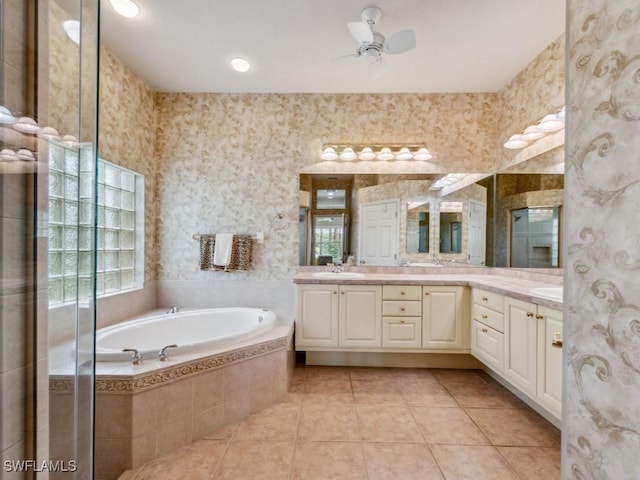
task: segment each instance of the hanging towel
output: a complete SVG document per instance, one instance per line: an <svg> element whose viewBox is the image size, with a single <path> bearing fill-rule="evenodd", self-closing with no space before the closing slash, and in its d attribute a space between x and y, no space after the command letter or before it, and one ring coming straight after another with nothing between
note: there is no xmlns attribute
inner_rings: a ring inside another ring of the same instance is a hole
<svg viewBox="0 0 640 480"><path fill-rule="evenodd" d="M200 270L209 270L213 268L213 247L215 243L215 235L200 234Z"/></svg>
<svg viewBox="0 0 640 480"><path fill-rule="evenodd" d="M234 235L229 233L225 233L223 234L216 234L215 245L213 252L213 264L218 267L228 268L231 262L232 254L232 248L234 239Z"/></svg>

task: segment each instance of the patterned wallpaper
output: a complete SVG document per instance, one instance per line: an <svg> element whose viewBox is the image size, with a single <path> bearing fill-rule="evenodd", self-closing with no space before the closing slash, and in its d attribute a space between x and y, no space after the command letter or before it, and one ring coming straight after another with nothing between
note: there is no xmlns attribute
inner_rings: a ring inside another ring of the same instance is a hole
<svg viewBox="0 0 640 480"><path fill-rule="evenodd" d="M564 478L581 479L640 479L640 401L640 302L639 298L640 247L636 227L640 209L640 5L637 0L570 0L569 51L568 75L570 81L567 140L566 207L573 213L566 221L567 266L565 272L565 326L566 398L564 410L565 427L563 432Z"/></svg>
<svg viewBox="0 0 640 480"><path fill-rule="evenodd" d="M145 176L145 281L155 280L156 257L155 246L157 192L156 187L155 133L156 115L154 100L154 92L107 49L103 47L100 53L99 154L103 159L135 171Z"/></svg>
<svg viewBox="0 0 640 480"><path fill-rule="evenodd" d="M299 171L317 162L324 142L426 142L436 157L433 162L442 169L465 171L491 168L494 162L495 94L386 94L382 95L264 94L162 94L157 94L158 128L157 135L159 204L158 215L158 279L188 280L221 275L231 280L243 279L289 281L297 271L298 251L297 218ZM200 273L197 266L198 246L191 238L193 233L265 231L267 240L254 251L254 270L247 273ZM284 221L274 220L279 213L284 214Z"/></svg>
<svg viewBox="0 0 640 480"><path fill-rule="evenodd" d="M497 164L501 166L508 164L521 151L517 150L509 150L501 147L512 134L519 133L529 125L535 123L545 115L553 112L565 104L565 36L563 35L545 49L526 67L498 94L498 107L500 118L500 125L497 130L496 143L495 147L498 152Z"/></svg>

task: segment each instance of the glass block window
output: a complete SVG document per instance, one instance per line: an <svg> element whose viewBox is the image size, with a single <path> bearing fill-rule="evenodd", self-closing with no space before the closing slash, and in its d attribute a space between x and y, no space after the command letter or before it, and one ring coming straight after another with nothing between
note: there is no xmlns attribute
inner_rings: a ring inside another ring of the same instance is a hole
<svg viewBox="0 0 640 480"><path fill-rule="evenodd" d="M92 288L92 272L94 188L91 161L83 162L77 150L53 144L50 148L49 193L49 305L53 306L73 301L77 298L87 298ZM143 278L143 243L144 180L142 175L100 159L98 164L96 288L98 296L120 292L141 286Z"/></svg>

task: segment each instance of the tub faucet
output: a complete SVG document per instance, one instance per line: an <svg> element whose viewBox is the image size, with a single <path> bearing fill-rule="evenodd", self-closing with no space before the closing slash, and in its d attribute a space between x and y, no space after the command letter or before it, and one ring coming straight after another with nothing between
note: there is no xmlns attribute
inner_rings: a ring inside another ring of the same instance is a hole
<svg viewBox="0 0 640 480"><path fill-rule="evenodd" d="M176 344L172 344L170 345L164 346L158 353L159 359L160 361L164 361L168 360L169 356L167 349L172 348L176 348L179 346Z"/></svg>
<svg viewBox="0 0 640 480"><path fill-rule="evenodd" d="M175 305L174 304L171 308L166 311L167 314L170 314L179 312L179 307Z"/></svg>
<svg viewBox="0 0 640 480"><path fill-rule="evenodd" d="M137 349L126 348L121 351L126 352L132 352L132 358L131 356L134 365L138 365L138 364L142 363L143 358L143 354L138 351Z"/></svg>

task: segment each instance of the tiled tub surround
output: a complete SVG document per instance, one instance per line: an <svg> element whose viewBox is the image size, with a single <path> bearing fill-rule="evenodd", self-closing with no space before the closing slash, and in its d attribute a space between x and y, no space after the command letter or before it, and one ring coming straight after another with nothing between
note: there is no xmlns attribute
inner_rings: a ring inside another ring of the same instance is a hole
<svg viewBox="0 0 640 480"><path fill-rule="evenodd" d="M177 448L187 445L227 425L285 399L294 364L293 339L293 327L290 323L277 325L272 331L230 347L221 347L204 355L189 354L173 355L165 363L155 359L144 360L139 366L128 362L101 362L96 364L96 479L101 480L115 479L125 470L139 466ZM50 391L52 405L69 405L64 396L72 394L71 383L74 378L65 374L71 359L68 355L68 349L58 348L60 353L51 366ZM57 432L60 445L73 445L65 426L66 418L62 412L51 419L52 430ZM66 452L56 452L63 459Z"/></svg>

